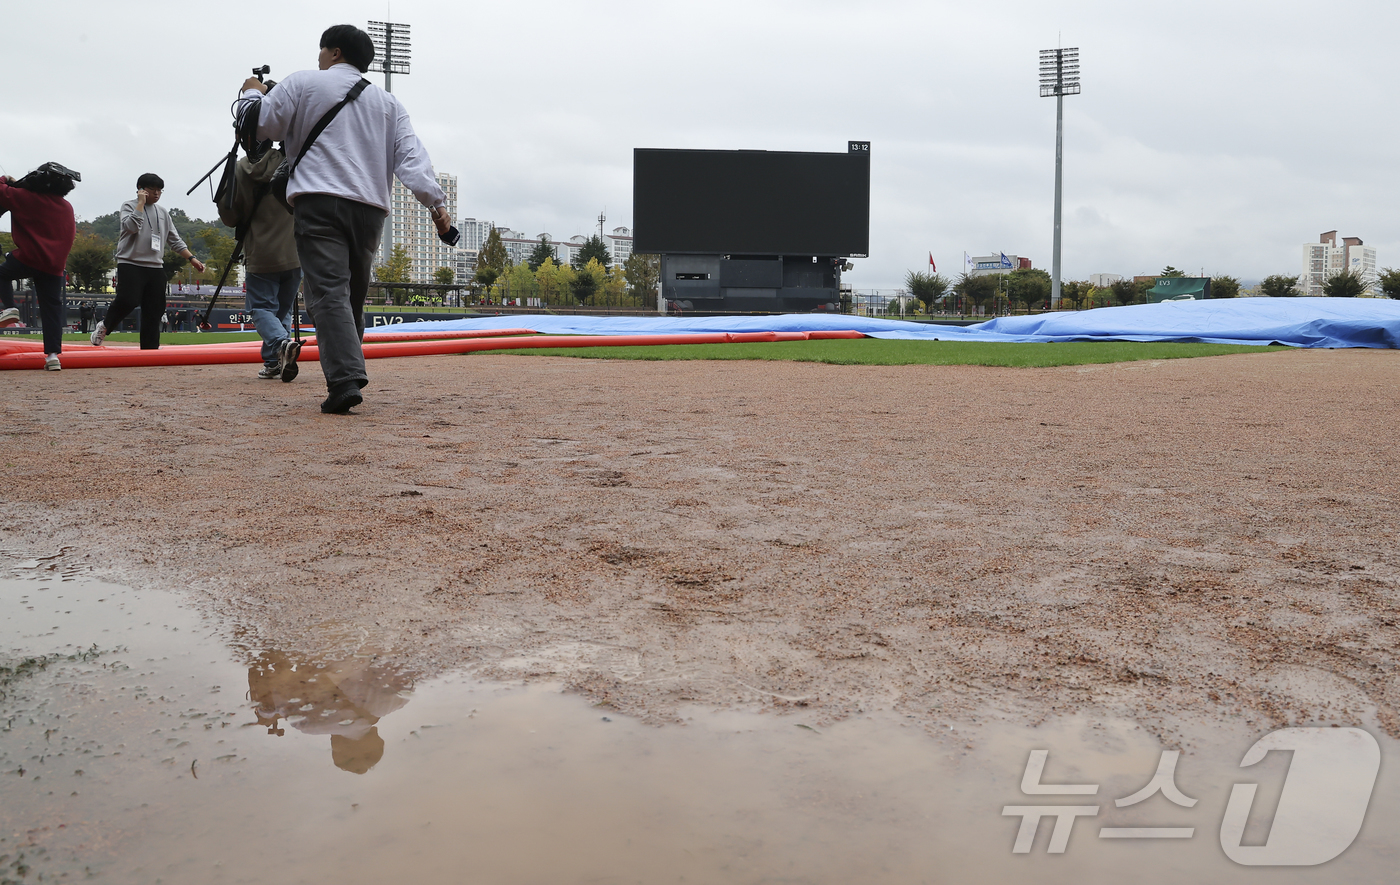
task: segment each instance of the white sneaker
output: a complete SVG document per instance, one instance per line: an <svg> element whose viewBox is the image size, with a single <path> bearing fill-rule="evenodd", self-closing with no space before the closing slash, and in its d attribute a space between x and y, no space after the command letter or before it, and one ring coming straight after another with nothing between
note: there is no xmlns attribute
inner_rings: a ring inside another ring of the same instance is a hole
<svg viewBox="0 0 1400 885"><path fill-rule="evenodd" d="M46 354L45 361L45 369L48 371L58 371L62 369L60 359L58 354Z"/></svg>
<svg viewBox="0 0 1400 885"><path fill-rule="evenodd" d="M99 321L95 330L91 333L90 342L92 346L102 346L107 335L108 331L103 322Z"/></svg>
<svg viewBox="0 0 1400 885"><path fill-rule="evenodd" d="M19 315L17 308L0 309L0 327L5 327L18 324L20 322Z"/></svg>

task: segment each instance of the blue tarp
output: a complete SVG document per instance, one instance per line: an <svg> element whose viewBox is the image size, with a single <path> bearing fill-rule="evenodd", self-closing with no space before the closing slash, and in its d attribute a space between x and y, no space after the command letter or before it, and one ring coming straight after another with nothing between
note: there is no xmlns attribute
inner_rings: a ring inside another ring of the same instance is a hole
<svg viewBox="0 0 1400 885"><path fill-rule="evenodd" d="M413 331L526 328L547 334L612 335L776 331L856 330L875 338L1029 343L1102 340L1195 342L1258 345L1277 343L1300 347L1335 347L1400 348L1400 302L1384 299L1318 298L1240 298L1137 305L994 319L974 326L959 327L838 314L795 314L749 317L622 317L519 315L410 324ZM365 329L368 338L379 332L405 331L404 324Z"/></svg>

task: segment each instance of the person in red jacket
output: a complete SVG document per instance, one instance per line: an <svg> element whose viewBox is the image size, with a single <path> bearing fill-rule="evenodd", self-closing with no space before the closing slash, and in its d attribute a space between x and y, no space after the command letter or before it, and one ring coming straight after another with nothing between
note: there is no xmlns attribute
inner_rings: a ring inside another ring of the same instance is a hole
<svg viewBox="0 0 1400 885"><path fill-rule="evenodd" d="M67 258L77 233L73 208L65 198L80 176L58 164L48 162L20 180L0 175L0 211L10 211L13 216L12 231L15 247L0 265L0 327L19 323L12 281L29 278L33 280L40 307L47 370L59 370L62 335L67 319L63 284Z"/></svg>

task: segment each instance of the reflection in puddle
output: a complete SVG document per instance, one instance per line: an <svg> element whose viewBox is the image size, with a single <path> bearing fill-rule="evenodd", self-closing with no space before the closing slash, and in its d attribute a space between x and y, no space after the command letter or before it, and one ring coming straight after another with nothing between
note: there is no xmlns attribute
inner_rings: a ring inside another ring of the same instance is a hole
<svg viewBox="0 0 1400 885"><path fill-rule="evenodd" d="M1138 793L1160 763L1163 747L1131 723L1060 720L1032 730L991 721L940 726L948 737L933 739L916 723L888 714L826 726L800 718L688 709L686 725L653 728L547 686L510 687L455 675L423 680L369 646L319 657L261 648L236 657L213 628L168 595L49 578L0 581L0 658L59 655L46 667L8 685L0 711L0 881L91 877L100 882L298 883L473 882L1045 882L1257 882L1261 871L1235 865L1222 852L1216 835L1234 781L1260 780L1260 808L1273 806L1265 791L1287 774L1237 768L1253 737L1181 754L1174 783L1199 804L1189 810L1158 795L1122 810L1112 800ZM1022 776L1033 749L1048 749L1042 784L1099 784L1102 816L1078 823L1063 854L1048 854L1051 826L1043 824L1028 853L1013 854L1020 821L1003 816L1004 807L1081 801L1021 794ZM1318 868L1268 870L1270 882L1389 881L1399 840L1390 823L1399 813L1395 776L1383 767L1366 825L1350 852ZM1098 827L1197 827L1195 838L1151 845L1098 838ZM96 643L101 654L86 660L77 653Z"/></svg>
<svg viewBox="0 0 1400 885"><path fill-rule="evenodd" d="M329 735L331 754L336 767L358 774L367 773L383 757L385 744L376 726L381 718L405 706L414 686L412 678L380 661L379 654L363 653L341 661L316 660L265 650L248 669L249 697L259 724L266 726L270 735L283 736L286 730L277 725L283 718L302 734Z"/></svg>

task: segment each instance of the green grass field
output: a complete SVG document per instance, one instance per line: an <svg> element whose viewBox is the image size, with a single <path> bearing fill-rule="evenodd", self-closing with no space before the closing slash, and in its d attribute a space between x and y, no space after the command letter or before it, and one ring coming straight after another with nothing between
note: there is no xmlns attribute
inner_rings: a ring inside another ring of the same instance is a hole
<svg viewBox="0 0 1400 885"><path fill-rule="evenodd" d="M1259 353L1291 349L1281 346L1253 346L1150 342L990 343L937 341L886 340L869 338L761 343L707 344L622 347L542 348L489 351L485 353L603 359L656 360L791 360L846 365L976 365L1010 367L1044 367L1185 358L1230 354Z"/></svg>

